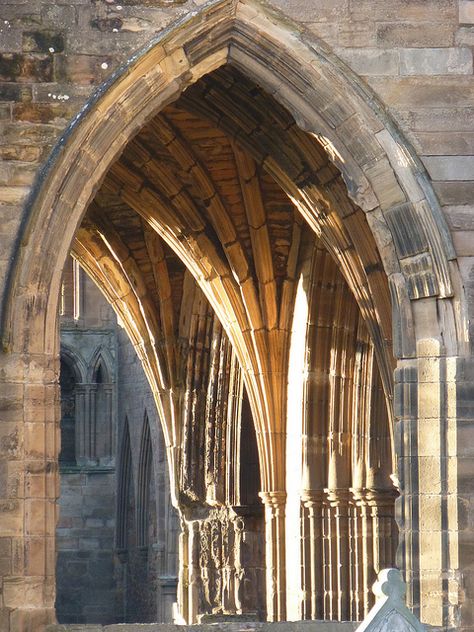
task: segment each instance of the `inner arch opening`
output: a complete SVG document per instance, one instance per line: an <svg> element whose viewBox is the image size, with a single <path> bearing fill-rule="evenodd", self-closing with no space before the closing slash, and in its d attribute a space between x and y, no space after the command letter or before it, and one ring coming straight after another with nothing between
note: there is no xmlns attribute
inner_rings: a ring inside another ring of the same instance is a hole
<svg viewBox="0 0 474 632"><path fill-rule="evenodd" d="M287 618L361 620L371 603L370 587L379 568L393 565L397 538L394 517L392 402L393 361L390 299L386 274L364 212L352 201L326 139L302 131L289 112L234 67L225 66L198 81L141 128L109 170L88 209L72 245L72 253L101 288L121 319L142 361L157 404L167 446L174 501L181 515L179 614L188 623L215 616L249 616L280 620ZM258 454L261 505L248 504L236 488L253 488L242 483L242 476L255 476L237 428L247 407L245 391L252 417ZM298 563L303 569L296 589L288 591L285 576ZM288 472L292 467L301 472L288 488ZM296 540L286 537L296 529Z"/></svg>

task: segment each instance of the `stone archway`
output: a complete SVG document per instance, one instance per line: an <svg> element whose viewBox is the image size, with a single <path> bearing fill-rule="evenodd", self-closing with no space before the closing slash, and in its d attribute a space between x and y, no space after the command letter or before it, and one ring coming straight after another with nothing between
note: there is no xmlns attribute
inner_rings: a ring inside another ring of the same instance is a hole
<svg viewBox="0 0 474 632"><path fill-rule="evenodd" d="M51 434L48 448L38 450L37 460L48 472L56 457L54 420L47 416L48 404L55 399L57 362L56 313L62 267L87 206L111 165L131 139L148 120L203 76L228 63L261 86L291 113L300 128L315 136L343 176L349 195L362 208L379 251L384 271L390 284L395 335L393 350L399 361L395 388L411 391L411 402L396 393L396 415L401 421L402 436L411 436L410 421L416 417L443 425L441 405L424 396L423 389L440 392L442 357L463 353L465 341L462 305L450 241L430 185L413 152L366 88L336 59L276 15L267 13L258 3L215 2L154 41L98 95L60 141L31 198L5 304L3 335L6 351L2 359L29 383L17 397L28 399L28 393L36 383L35 397L45 406L45 417L38 423ZM382 308L388 304L385 297L378 306L371 303L372 289L381 278L381 270L363 265L364 233L342 215L338 229L352 230L356 257L330 240L335 228L327 226L308 184L295 181L277 161L267 166L291 196L311 227L331 245L348 283L373 326L388 396L390 363L382 361L390 337ZM423 513L431 511L423 496L430 500L432 491L424 473L441 467L438 453L425 455L420 452L421 434L406 455L399 440L400 473L412 476L400 476L403 493L399 506L399 517L405 537L402 560L413 590L412 601L419 603L420 574L435 595L440 571L448 570L441 558L429 562L418 552L426 545ZM17 502L11 511L12 528L24 547L41 546L45 560L53 554L55 474L45 474L49 491L45 496ZM34 595L35 616L51 617L52 570L38 564L4 581L11 605L20 611L25 608L21 595ZM278 540L279 473L270 459L265 470L271 531ZM440 625L447 596L427 596L421 604L424 620ZM440 503L435 528L432 521L427 532L438 531L448 534L452 517ZM197 279L202 278L203 271L196 267L196 258L186 260ZM41 527L32 524L32 510L44 517ZM165 431L169 450L174 451L171 426ZM24 418L30 433L37 435L39 430L29 418ZM161 419L169 418L169 410L162 404ZM417 379L426 379L417 395ZM237 326L232 341L239 348ZM257 407L257 385L251 394ZM241 346L241 362L245 363L245 349ZM208 288L207 294L212 304L213 294ZM443 319L433 317L439 309ZM279 604L272 605L277 617ZM410 228L417 225L416 238Z"/></svg>

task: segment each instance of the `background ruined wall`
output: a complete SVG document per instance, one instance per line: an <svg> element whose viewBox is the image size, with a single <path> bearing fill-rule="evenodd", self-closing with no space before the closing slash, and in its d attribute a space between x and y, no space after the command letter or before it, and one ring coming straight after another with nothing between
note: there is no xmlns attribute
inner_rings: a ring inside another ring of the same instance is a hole
<svg viewBox="0 0 474 632"><path fill-rule="evenodd" d="M62 293L61 344L63 361L83 371L82 379L77 380L74 390L75 406L75 425L86 423L92 425L106 421L110 426L96 428L97 446L85 456L80 440L81 429L74 429L76 444L69 455L60 455L60 473L61 487L59 520L56 531L57 545L57 591L56 606L58 621L66 623L95 623L171 621L173 603L176 599L177 567L177 515L171 506L168 471L163 438L152 394L140 363L127 336L118 324L114 312L90 279L76 267L76 318L73 313L73 286L64 284ZM94 383L94 370L98 362L103 364L103 379L109 380L110 402L99 401L97 391L102 387ZM126 473L120 453L124 432L129 432L131 453L130 467ZM120 494L126 490L120 483L124 476L129 477L128 496L120 503ZM142 521L137 520L137 503L143 508ZM90 417L84 421L82 408L90 408ZM70 279L71 262L69 258L65 278ZM118 531L125 526L122 542L118 542ZM147 530L139 536L138 529L144 526ZM95 437L88 437L92 444Z"/></svg>

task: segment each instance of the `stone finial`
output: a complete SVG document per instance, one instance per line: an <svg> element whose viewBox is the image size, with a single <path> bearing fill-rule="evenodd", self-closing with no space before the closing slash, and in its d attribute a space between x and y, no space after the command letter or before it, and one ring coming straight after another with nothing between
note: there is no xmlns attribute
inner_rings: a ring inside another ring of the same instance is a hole
<svg viewBox="0 0 474 632"><path fill-rule="evenodd" d="M406 592L406 585L402 578L400 571L397 569L389 568L391 569L383 569L379 574L377 580L373 585L372 590L377 599L381 598L390 597L400 600L404 603L404 599Z"/></svg>
<svg viewBox="0 0 474 632"><path fill-rule="evenodd" d="M390 568L381 570L372 589L376 597L376 602L365 619L355 632L425 632L425 628L408 608L405 603L406 586L398 569Z"/></svg>

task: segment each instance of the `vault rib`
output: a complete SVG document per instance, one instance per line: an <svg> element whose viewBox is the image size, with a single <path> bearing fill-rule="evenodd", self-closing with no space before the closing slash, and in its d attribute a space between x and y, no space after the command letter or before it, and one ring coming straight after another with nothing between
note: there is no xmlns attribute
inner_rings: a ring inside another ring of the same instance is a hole
<svg viewBox="0 0 474 632"><path fill-rule="evenodd" d="M266 326L270 330L278 326L278 316L277 293L272 254L267 222L267 214L264 205L257 172L257 166L251 157L244 153L236 144L232 142L232 148L234 155L245 210L249 227L255 268L259 286L259 296Z"/></svg>

